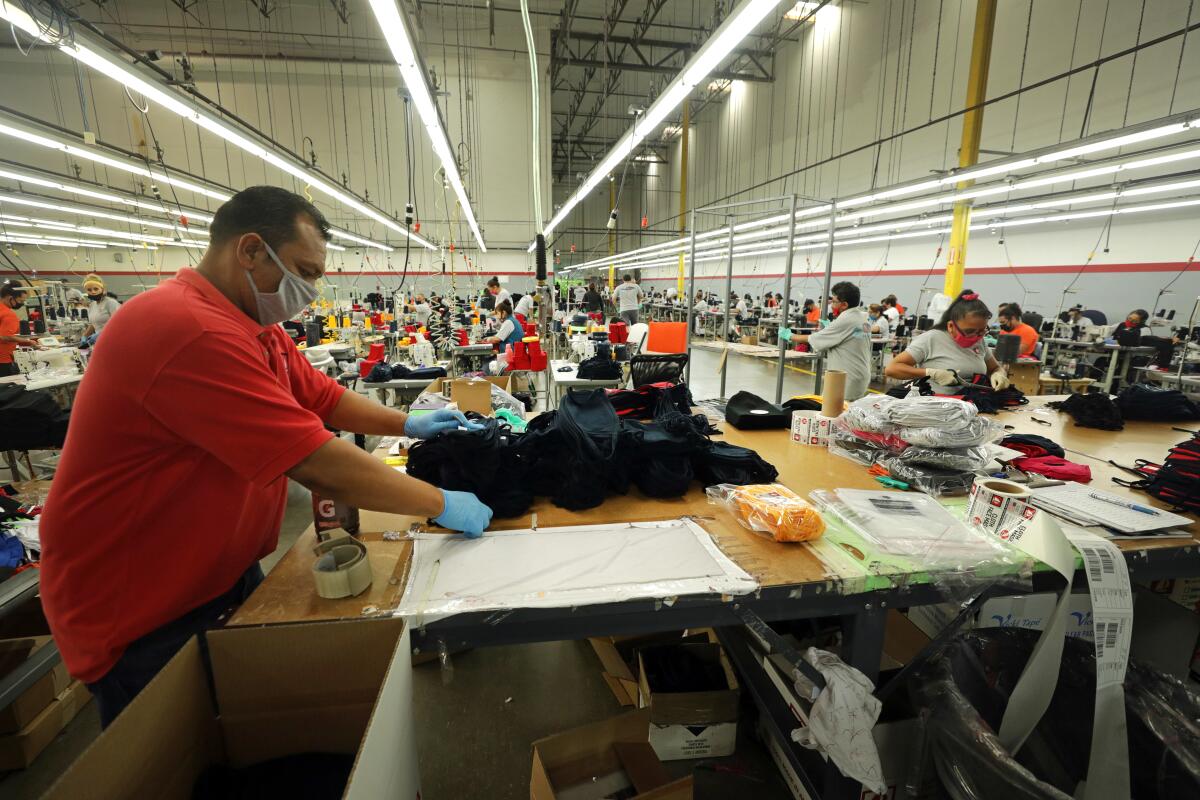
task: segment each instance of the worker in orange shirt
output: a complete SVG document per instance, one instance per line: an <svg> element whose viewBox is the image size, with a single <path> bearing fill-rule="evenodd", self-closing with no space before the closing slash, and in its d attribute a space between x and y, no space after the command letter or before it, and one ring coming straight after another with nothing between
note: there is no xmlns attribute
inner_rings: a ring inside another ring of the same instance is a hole
<svg viewBox="0 0 1200 800"><path fill-rule="evenodd" d="M14 352L18 346L37 346L37 339L19 335L20 323L15 311L23 306L27 292L25 287L6 281L0 289L0 377L19 374L19 370L14 360Z"/></svg>
<svg viewBox="0 0 1200 800"><path fill-rule="evenodd" d="M1022 311L1018 304L1010 303L1005 305L998 315L999 324L1004 333L1018 335L1021 339L1020 356L1033 356L1039 339L1037 331L1031 326L1022 321Z"/></svg>

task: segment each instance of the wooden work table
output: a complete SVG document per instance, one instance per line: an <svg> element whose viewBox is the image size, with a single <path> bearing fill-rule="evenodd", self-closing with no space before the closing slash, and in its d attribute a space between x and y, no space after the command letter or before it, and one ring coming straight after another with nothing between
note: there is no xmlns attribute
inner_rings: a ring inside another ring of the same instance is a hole
<svg viewBox="0 0 1200 800"><path fill-rule="evenodd" d="M684 497L664 500L645 497L634 487L625 495L611 495L601 506L579 512L560 508L539 496L528 513L515 518L494 520L491 530L503 530L674 519L683 516L694 516L713 536L722 550L765 588L820 584L835 592L848 575L808 546L776 543L741 527L727 511L709 504L698 481ZM426 519L365 511L361 515L362 537L370 550L375 582L362 596L337 600L317 598L311 575L315 539L312 527L305 531L258 589L229 621L233 626L336 619L388 613L398 604L412 550L408 541L384 541L382 531L406 532L413 524L427 526ZM1111 477L1134 477L1106 463L1109 458L1128 464L1136 458L1161 460L1170 446L1188 437L1167 423L1129 422L1123 432L1113 432L1075 427L1070 417L1044 406L1062 397L1032 397L1029 405L994 417L1017 433L1038 434L1058 442L1068 451L1067 458L1091 467L1094 486L1143 504L1164 506L1146 494L1114 484ZM792 444L787 430L741 431L719 420L720 439L753 449L779 470L779 481L802 496L821 488L879 488L864 466L820 448ZM1174 550L1200 558L1200 530L1190 538L1117 542L1125 552Z"/></svg>

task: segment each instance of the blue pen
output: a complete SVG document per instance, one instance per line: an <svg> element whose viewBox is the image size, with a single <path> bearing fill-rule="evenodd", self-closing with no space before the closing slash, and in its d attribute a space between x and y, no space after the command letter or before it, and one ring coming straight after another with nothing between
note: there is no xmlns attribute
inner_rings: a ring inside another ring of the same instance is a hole
<svg viewBox="0 0 1200 800"><path fill-rule="evenodd" d="M1138 512L1157 516L1160 512L1155 509L1106 497L1091 492L1088 497L1114 505L1130 509Z"/></svg>

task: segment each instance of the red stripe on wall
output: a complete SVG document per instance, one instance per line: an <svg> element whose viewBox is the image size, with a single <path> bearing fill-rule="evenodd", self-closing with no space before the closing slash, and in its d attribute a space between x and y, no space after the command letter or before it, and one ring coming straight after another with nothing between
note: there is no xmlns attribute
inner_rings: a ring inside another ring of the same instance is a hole
<svg viewBox="0 0 1200 800"><path fill-rule="evenodd" d="M1174 272L1184 270L1191 272L1200 271L1200 263L1176 262L1147 262L1139 263L1087 265L1086 273L1129 273ZM967 277L980 277L992 275L1031 274L1073 274L1079 272L1085 265L1051 265L1000 267L975 267L967 270ZM924 276L932 273L928 268L913 269L833 270L833 276ZM756 279L780 279L786 276L782 273L734 273L733 278ZM824 271L793 272L793 278L823 277ZM678 276L641 278L641 282L656 281L676 282ZM707 276L697 276L695 280L724 280L727 276L720 274ZM939 274L944 271L938 268L932 274Z"/></svg>

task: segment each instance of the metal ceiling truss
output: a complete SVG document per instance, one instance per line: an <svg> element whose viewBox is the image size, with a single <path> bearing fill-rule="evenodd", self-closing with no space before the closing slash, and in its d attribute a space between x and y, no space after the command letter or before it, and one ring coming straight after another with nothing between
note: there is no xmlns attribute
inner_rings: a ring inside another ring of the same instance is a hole
<svg viewBox="0 0 1200 800"><path fill-rule="evenodd" d="M675 75L687 61L688 57L699 49L699 45L688 42L618 36L605 37L599 34L583 32L571 32L560 38L562 51L568 62L562 66L581 67L607 67L617 70ZM710 73L712 78L718 80L739 80L763 82L773 82L773 74L767 64L773 65L772 54L767 51L740 49L734 52L743 59L747 69L737 71L727 70ZM578 46L574 42L591 43L586 49ZM613 45L625 45L619 53L614 51ZM655 56L647 56L649 50L657 51ZM623 58L628 52L633 58Z"/></svg>
<svg viewBox="0 0 1200 800"><path fill-rule="evenodd" d="M587 165L589 169L597 161L616 143L615 139L584 137L582 138L555 138L552 143L552 157L558 166L569 169L572 164ZM639 145L636 159L644 163L667 163L666 156L670 143L660 141L646 141Z"/></svg>

